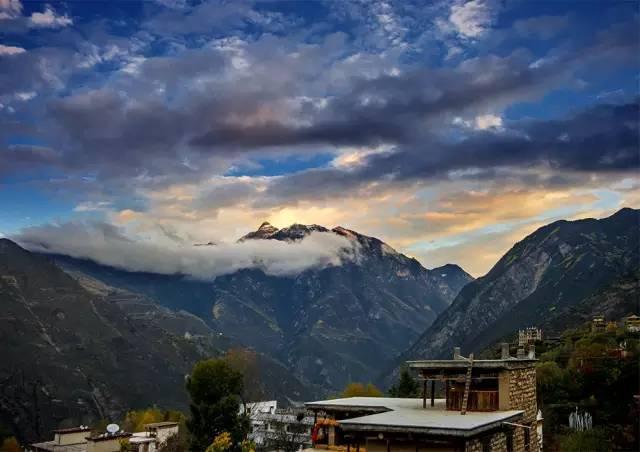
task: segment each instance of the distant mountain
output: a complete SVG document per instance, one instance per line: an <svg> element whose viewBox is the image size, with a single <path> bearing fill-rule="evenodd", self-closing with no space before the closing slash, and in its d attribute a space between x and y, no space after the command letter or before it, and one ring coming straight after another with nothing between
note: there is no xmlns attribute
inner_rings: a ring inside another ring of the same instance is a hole
<svg viewBox="0 0 640 452"><path fill-rule="evenodd" d="M276 228L267 222L263 222L257 230L249 233L239 239L238 241L243 241L253 239L268 238L278 231L278 228Z"/></svg>
<svg viewBox="0 0 640 452"><path fill-rule="evenodd" d="M273 276L256 269L248 269L218 277L213 282L193 281L178 275L172 276L129 272L63 256L55 256L56 261L65 268L89 275L108 284L142 294L172 309L185 310L202 318L214 330L221 333L233 343L256 349L279 361L310 387L326 392L334 392L352 380L370 380L378 374L381 363L386 364L412 343L472 278L459 267L452 264L428 271L417 261L398 252L380 240L340 227L330 230L322 226L296 224L280 229L264 222L257 230L242 237L238 241L261 240L298 241L314 232L336 234L354 242L359 250L358 259L338 266L307 270L295 276Z"/></svg>
<svg viewBox="0 0 640 452"><path fill-rule="evenodd" d="M371 379L377 374L380 363L391 359L420 333L472 278L459 267L452 265L428 271L415 260L402 255L380 240L340 227L329 230L321 226L296 224L280 230L264 223L258 230L245 236L241 240L268 240L297 241L314 232L334 233L358 243L360 259L355 262L345 262L342 266L306 271L293 278L274 277L255 270L245 270L217 278L214 285L212 310L215 324L228 336L278 357L292 369L297 376L319 387L334 391L350 381Z"/></svg>
<svg viewBox="0 0 640 452"><path fill-rule="evenodd" d="M605 219L587 219L575 221L558 221L538 229L507 252L487 274L464 287L452 303L400 359L449 357L453 346L461 346L464 353L476 352L523 327L538 326L553 334L580 323L595 313L618 317L638 309L638 281L640 265L640 211L626 208Z"/></svg>
<svg viewBox="0 0 640 452"><path fill-rule="evenodd" d="M50 430L56 427L91 423L100 419L119 420L126 410L154 405L186 409L187 397L183 379L197 360L218 355L223 344L202 319L186 312L175 312L160 306L143 296L109 286L82 273L63 271L46 257L29 252L7 239L0 239L0 363L0 428L11 430L23 441L48 437ZM261 367L280 384L287 383L290 395L298 391L300 400L307 396L302 386L291 378L283 367L267 360Z"/></svg>

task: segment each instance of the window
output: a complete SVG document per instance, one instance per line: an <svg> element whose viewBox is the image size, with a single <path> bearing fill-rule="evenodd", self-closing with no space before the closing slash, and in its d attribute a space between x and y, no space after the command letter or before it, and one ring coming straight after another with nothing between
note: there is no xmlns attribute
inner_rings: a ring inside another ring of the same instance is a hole
<svg viewBox="0 0 640 452"><path fill-rule="evenodd" d="M510 429L505 433L506 437L507 452L513 452L513 437L514 433L513 429Z"/></svg>
<svg viewBox="0 0 640 452"><path fill-rule="evenodd" d="M485 436L482 440L482 452L491 452L491 436Z"/></svg>

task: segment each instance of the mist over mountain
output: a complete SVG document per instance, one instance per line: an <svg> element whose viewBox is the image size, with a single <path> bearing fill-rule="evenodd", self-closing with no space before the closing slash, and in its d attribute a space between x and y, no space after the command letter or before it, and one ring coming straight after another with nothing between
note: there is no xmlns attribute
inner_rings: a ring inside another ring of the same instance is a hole
<svg viewBox="0 0 640 452"><path fill-rule="evenodd" d="M116 418L132 407L147 406L154 403L181 408L186 407L186 395L183 389L184 376L197 359L218 354L218 347L209 327L200 319L185 312L177 313L162 307L137 294L115 289L85 277L80 281L63 271L47 258L27 251L7 239L0 239L0 302L3 312L0 322L0 360L0 421L24 438L37 439L63 423L90 423L102 418ZM185 332L189 332L192 339L185 339Z"/></svg>
<svg viewBox="0 0 640 452"><path fill-rule="evenodd" d="M257 230L238 239L238 243L228 246L259 250L284 250L288 253L303 253L308 243L317 244L316 236L326 243L338 243L346 249L357 251L335 265L313 266L291 274L273 274L256 265L219 276L212 280L194 280L178 273L170 275L147 272L131 272L87 260L58 254L53 256L57 263L67 270L86 274L107 284L145 295L159 304L175 310L185 310L201 318L213 329L235 344L253 348L274 358L290 369L293 375L319 391L334 392L353 380L370 380L377 374L381 362L390 362L414 340L448 305L471 277L455 264L428 271L416 260L399 253L381 240L341 227L330 229L317 225L294 224L281 230L264 222ZM210 250L215 255L218 244L191 248Z"/></svg>
<svg viewBox="0 0 640 452"><path fill-rule="evenodd" d="M211 242L206 246L195 246L168 240L152 241L130 236L122 229L109 224L97 222L71 222L59 224L47 224L24 229L12 238L29 250L51 254L59 254L93 261L97 263L133 272L147 272L166 275L178 274L200 280L211 280L220 275L231 273L241 269L255 268L272 275L293 275L310 268L321 268L340 265L345 261L357 259L357 244L338 234L332 234L326 229L314 231L298 241L255 241L241 240L234 243Z"/></svg>
<svg viewBox="0 0 640 452"><path fill-rule="evenodd" d="M68 269L64 271L47 257L27 251L8 239L0 239L0 302L3 312L0 322L0 361L0 428L12 430L22 440L32 440L48 436L50 430L63 425L93 424L101 419L121 419L128 410L153 406L186 410L188 402L183 380L197 360L219 356L230 344L200 318L183 310L175 311L162 306L148 297L106 284L83 273ZM256 357L260 373L262 397L277 399L282 403L305 400L315 395L313 391L295 379L283 365L259 353Z"/></svg>

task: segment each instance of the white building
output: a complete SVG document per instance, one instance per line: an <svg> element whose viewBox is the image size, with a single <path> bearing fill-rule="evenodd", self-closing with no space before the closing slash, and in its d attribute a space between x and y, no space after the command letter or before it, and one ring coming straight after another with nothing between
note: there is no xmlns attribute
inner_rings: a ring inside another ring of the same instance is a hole
<svg viewBox="0 0 640 452"><path fill-rule="evenodd" d="M535 327L529 327L523 330L519 330L518 339L518 343L519 347L526 346L531 343L542 340L542 329Z"/></svg>
<svg viewBox="0 0 640 452"><path fill-rule="evenodd" d="M122 441L126 440L129 445L129 451L136 452L154 452L171 437L179 433L179 426L177 422L160 422L145 425L145 431L132 433L122 432L93 434L89 427L83 426L73 428L54 430L54 440L31 444L25 449L29 452L120 452L122 447Z"/></svg>
<svg viewBox="0 0 640 452"><path fill-rule="evenodd" d="M313 417L303 410L289 409L277 409L277 401L263 401L246 404L246 410L251 422L251 430L249 437L257 446L268 449L271 446L275 446L279 443L286 442L290 444L295 444L304 447L310 446L311 442L311 434L313 426ZM241 407L239 412L244 413L245 409Z"/></svg>

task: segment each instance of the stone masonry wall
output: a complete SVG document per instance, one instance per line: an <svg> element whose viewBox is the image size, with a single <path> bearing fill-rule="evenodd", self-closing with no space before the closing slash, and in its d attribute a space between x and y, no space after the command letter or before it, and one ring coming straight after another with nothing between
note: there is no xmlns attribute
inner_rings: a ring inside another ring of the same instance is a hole
<svg viewBox="0 0 640 452"><path fill-rule="evenodd" d="M475 438L466 442L465 447L465 452L484 452L485 450L483 447L486 441L488 443L490 452L507 452L507 442L505 433L501 432L497 432L495 433L491 433L479 438Z"/></svg>
<svg viewBox="0 0 640 452"><path fill-rule="evenodd" d="M539 452L536 428L537 403L536 398L536 372L534 366L518 369L511 369L509 379L509 389L510 409L515 409L524 410L524 415L520 423L533 427L529 431L529 447L525 449L525 429L516 427L514 433L514 452Z"/></svg>

